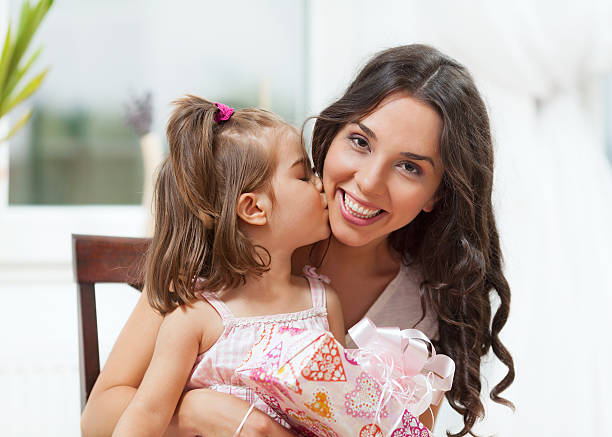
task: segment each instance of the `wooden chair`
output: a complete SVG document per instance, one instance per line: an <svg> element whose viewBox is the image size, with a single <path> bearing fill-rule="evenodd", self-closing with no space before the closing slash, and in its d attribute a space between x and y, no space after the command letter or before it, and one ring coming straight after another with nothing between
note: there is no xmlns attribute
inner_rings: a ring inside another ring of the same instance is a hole
<svg viewBox="0 0 612 437"><path fill-rule="evenodd" d="M84 407L100 371L96 308L95 293L95 283L126 283L141 291L143 284L145 254L151 239L100 236L88 235L72 235L72 239L74 276L78 286L77 294L79 339L79 356L81 399L81 410Z"/></svg>

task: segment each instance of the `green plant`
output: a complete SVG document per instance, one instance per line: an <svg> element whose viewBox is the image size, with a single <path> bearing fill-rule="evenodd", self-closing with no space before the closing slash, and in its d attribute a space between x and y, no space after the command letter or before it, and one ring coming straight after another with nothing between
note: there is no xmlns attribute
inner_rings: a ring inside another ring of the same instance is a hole
<svg viewBox="0 0 612 437"><path fill-rule="evenodd" d="M0 60L0 119L6 115L13 108L31 95L41 84L49 69L45 69L30 80L24 86L19 86L23 78L40 54L42 48L38 48L26 62L21 61L30 43L32 38L52 4L54 0L40 0L32 7L28 0L22 4L16 37L11 36L11 26L9 22ZM2 140L6 140L27 123L33 111L29 110L20 117Z"/></svg>

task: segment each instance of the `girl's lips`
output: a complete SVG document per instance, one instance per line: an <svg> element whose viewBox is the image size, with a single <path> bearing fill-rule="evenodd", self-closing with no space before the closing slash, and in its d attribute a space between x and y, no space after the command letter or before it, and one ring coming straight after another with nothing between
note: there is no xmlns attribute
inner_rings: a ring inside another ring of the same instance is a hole
<svg viewBox="0 0 612 437"><path fill-rule="evenodd" d="M343 217L350 223L359 226L365 226L370 225L376 222L382 218L387 213L383 210L378 214L373 217L369 218L364 218L358 217L354 215L349 211L344 202L344 191L340 189L337 189L336 194L336 199L338 203L340 211Z"/></svg>

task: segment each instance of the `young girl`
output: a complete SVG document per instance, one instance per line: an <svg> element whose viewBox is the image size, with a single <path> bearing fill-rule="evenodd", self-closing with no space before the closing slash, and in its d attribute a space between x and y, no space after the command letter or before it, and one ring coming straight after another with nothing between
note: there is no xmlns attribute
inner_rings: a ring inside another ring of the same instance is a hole
<svg viewBox="0 0 612 437"><path fill-rule="evenodd" d="M205 387L239 396L266 411L270 411L248 388L241 385L234 371L246 357L252 346L278 329L293 327L330 330L343 343L344 324L337 297L329 287L325 288L311 268L306 279L291 275L291 255L296 248L321 240L329 235L325 198L321 191L321 182L313 175L298 132L270 112L256 109L237 110L193 96L188 96L177 101L167 129L171 154L161 168L156 187L156 227L148 258L146 282L150 304L165 316L158 335L152 360L137 392L115 428L114 436L161 436L169 423L185 386L189 389ZM201 278L202 293L194 291L196 277Z"/></svg>

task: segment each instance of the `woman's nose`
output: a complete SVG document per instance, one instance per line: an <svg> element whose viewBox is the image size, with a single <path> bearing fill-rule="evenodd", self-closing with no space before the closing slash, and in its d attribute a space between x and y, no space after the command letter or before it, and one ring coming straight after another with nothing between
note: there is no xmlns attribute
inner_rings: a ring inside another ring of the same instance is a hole
<svg viewBox="0 0 612 437"><path fill-rule="evenodd" d="M382 193L382 188L384 180L382 165L373 160L372 160L361 167L355 172L354 177L357 185L363 194L367 194L378 195Z"/></svg>

